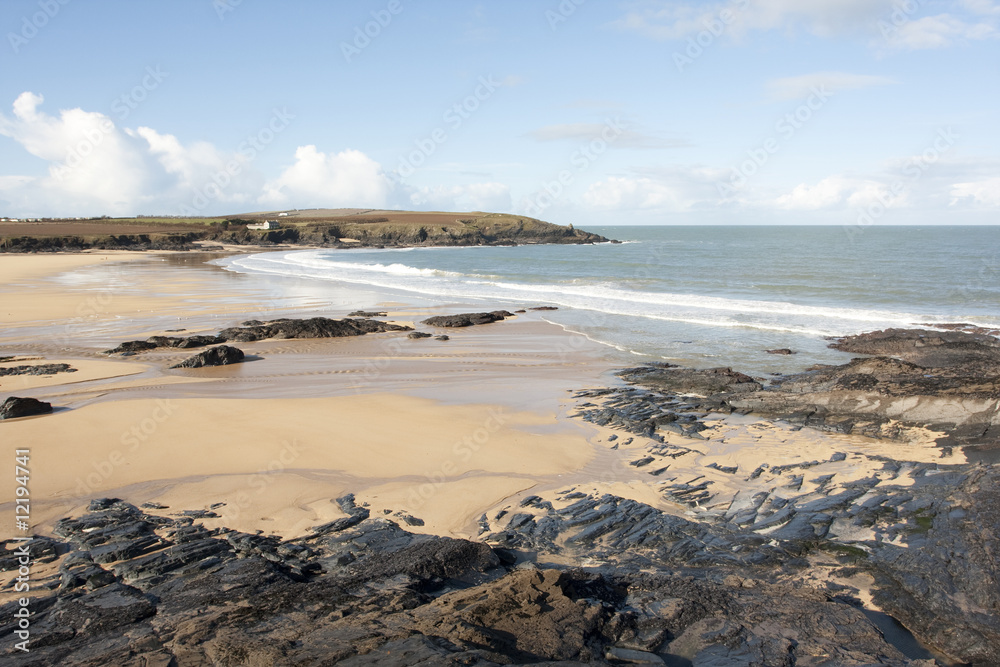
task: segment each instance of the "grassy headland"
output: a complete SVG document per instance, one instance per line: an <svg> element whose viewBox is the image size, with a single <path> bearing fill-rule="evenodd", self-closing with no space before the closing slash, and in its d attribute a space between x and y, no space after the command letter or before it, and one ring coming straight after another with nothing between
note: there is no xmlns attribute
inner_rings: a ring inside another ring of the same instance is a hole
<svg viewBox="0 0 1000 667"><path fill-rule="evenodd" d="M33 252L76 251L89 249L164 250L198 249L214 245L260 246L289 245L334 247L515 245L545 243L578 244L607 242L606 237L524 216L478 212L422 212L356 209L312 209L247 213L215 217L158 217L0 221L0 252ZM251 230L246 225L276 219L281 227L271 230Z"/></svg>

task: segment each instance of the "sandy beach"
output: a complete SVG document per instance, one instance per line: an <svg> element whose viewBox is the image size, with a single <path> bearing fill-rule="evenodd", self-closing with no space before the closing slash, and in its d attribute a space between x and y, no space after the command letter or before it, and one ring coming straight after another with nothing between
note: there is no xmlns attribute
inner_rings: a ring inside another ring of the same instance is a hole
<svg viewBox="0 0 1000 667"><path fill-rule="evenodd" d="M420 324L428 316L514 307L510 304L448 303L432 306L369 300L363 290L322 288L232 274L208 263L216 254L0 255L4 325L0 334L0 370L54 364L52 371L0 375L0 393L50 402L54 413L0 422L5 457L13 461L15 450L30 450L30 532L51 537L58 520L87 515L95 498L117 498L164 522L194 522L198 529L307 542L332 522L350 521L355 508L431 539L456 538L476 541L574 517L595 502L595 511L633 502L689 527L735 525L754 516L753 540L781 539L797 525L780 518L845 497L861 506L922 483L936 468L966 464L964 450L939 448L932 433L903 443L813 430L752 416L697 413L704 422L697 437L661 429L634 435L582 418L624 383L614 375L624 359L620 352L546 321L544 311L528 310L493 324L443 330ZM106 352L127 340L211 334L251 319L342 317L361 307L386 313L385 320L449 338L410 339L403 330L339 338L267 339L237 344L246 355L242 363L198 369L171 368L198 350L161 347L124 356ZM868 609L879 609L872 576L843 569L843 558L817 552L801 571L775 578L782 586L849 589ZM538 562L548 567L607 566L608 554L574 547L561 535ZM849 543L878 541L904 548L905 531L882 538L879 526L838 519L829 522L828 536ZM5 481L0 506L0 539L15 538L16 504L11 483ZM38 577L57 576L57 560L39 566ZM756 510L774 512L773 524ZM0 603L14 594L4 588ZM12 586L11 572L0 585Z"/></svg>
<svg viewBox="0 0 1000 667"><path fill-rule="evenodd" d="M679 477L708 474L724 507L746 486L711 466L734 466L749 472L761 464L792 464L845 447L874 456L890 452L865 439L786 430L752 420L719 420L711 438L698 446L681 437L666 440L690 449L692 456L673 462L671 473L655 477L631 464L641 454L643 443L611 449L610 431L566 417L575 406L567 392L596 384L613 368L606 348L546 322L533 312L498 324L450 331L451 341L414 340L392 333L341 339L272 340L243 345L249 359L242 364L194 370L169 370L191 352L167 348L127 358L109 358L101 352L133 334L163 334L164 315L186 332L207 332L271 310L257 285L239 285L229 274L169 255L94 253L74 255L0 256L4 306L12 314L0 351L21 353L0 366L68 363L76 372L3 377L3 394L31 396L53 403L55 414L0 424L8 448L29 448L32 453L32 520L37 531L47 533L58 518L82 513L92 498L114 496L136 504L150 503L166 516L188 511L212 511L203 525L293 537L344 514L332 500L352 492L375 513L412 515L424 523L414 531L474 539L480 517L526 496L570 487L619 494L683 516L711 510L672 502L662 488ZM79 314L79 304L100 300L100 279L110 269L128 285L129 297L115 295L70 329L63 323ZM845 480L864 478L878 466L860 455L825 467ZM389 318L409 324L433 312L394 304ZM303 314L342 317L348 313L315 301ZM913 461L938 457L940 452L930 444L907 453ZM6 532L13 523L13 503L0 503L0 520ZM17 339L19 326L30 328L37 339Z"/></svg>
<svg viewBox="0 0 1000 667"><path fill-rule="evenodd" d="M496 325L453 332L450 342L412 341L396 333L348 339L267 341L244 346L250 360L241 365L195 370L168 370L191 352L171 349L129 358L109 358L100 352L133 335L161 334L165 315L191 334L258 316L273 304L261 304L259 288L233 289L230 275L218 270L193 270L150 254L96 254L0 256L7 319L0 356L12 356L2 366L68 363L76 372L2 377L0 385L5 395L31 396L53 403L55 414L3 423L5 445L32 450L32 519L36 531L46 533L57 518L81 513L92 498L107 496L166 506L163 513L216 508L205 524L293 537L343 514L331 500L350 492L379 512L407 512L425 522L414 530L474 537L479 516L512 495L581 470L595 457L594 429L565 419L561 395L606 369L600 347L531 316ZM115 294L70 329L63 322L81 317L79 303L101 302L100 279L109 269L124 280L129 296ZM6 535L13 524L13 503L0 504ZM399 310L401 321L428 316L424 311ZM326 311L333 318L348 313Z"/></svg>

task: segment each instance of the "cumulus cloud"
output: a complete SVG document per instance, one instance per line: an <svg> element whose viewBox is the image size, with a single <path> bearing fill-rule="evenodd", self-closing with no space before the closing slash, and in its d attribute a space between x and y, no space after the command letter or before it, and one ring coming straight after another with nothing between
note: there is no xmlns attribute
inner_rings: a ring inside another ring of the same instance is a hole
<svg viewBox="0 0 1000 667"><path fill-rule="evenodd" d="M971 182L957 183L953 185L950 192L952 205L969 205L1000 210L1000 176Z"/></svg>
<svg viewBox="0 0 1000 667"><path fill-rule="evenodd" d="M324 153L312 145L298 147L295 154L295 162L276 179L267 183L260 202L270 204L283 205L293 203L311 207L365 206L375 208L387 205L391 185L380 164L358 150L347 150L337 153Z"/></svg>
<svg viewBox="0 0 1000 667"><path fill-rule="evenodd" d="M177 137L148 127L122 128L103 113L68 108L53 116L42 110L43 96L25 91L13 103L11 116L0 113L0 135L9 137L30 154L48 163L46 176L8 175L0 177L0 200L13 213L25 216L131 215L145 213L182 214L218 214L261 204L308 206L385 206L391 186L379 164L359 151L349 150L327 154L310 145L298 148L293 164L269 183L252 162L266 144L242 145L235 151L222 150L207 142L182 143ZM288 122L278 113L268 129L273 132Z"/></svg>
<svg viewBox="0 0 1000 667"><path fill-rule="evenodd" d="M802 183L793 188L791 192L780 196L772 202L775 207L783 210L811 211L846 208L851 209L865 208L881 199L885 201L892 200L898 205L904 202L897 196L891 194L888 186L875 180L852 178L841 176L830 176L813 185Z"/></svg>

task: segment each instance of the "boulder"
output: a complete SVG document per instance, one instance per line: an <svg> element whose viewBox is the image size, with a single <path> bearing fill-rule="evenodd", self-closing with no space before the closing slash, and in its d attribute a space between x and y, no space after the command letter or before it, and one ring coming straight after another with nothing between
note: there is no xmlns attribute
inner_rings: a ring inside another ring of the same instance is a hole
<svg viewBox="0 0 1000 667"><path fill-rule="evenodd" d="M467 313L443 316L437 316L426 319L422 323L430 326L445 327L463 327L486 324L504 320L507 317L513 316L513 314L504 310L499 311L474 313Z"/></svg>
<svg viewBox="0 0 1000 667"><path fill-rule="evenodd" d="M172 368L199 368L207 366L216 366L232 364L242 362L245 356L244 352L237 348L226 345L221 345L201 352L171 367Z"/></svg>
<svg viewBox="0 0 1000 667"><path fill-rule="evenodd" d="M52 413L52 407L50 403L37 400L33 398L9 397L0 405L0 420L47 414Z"/></svg>

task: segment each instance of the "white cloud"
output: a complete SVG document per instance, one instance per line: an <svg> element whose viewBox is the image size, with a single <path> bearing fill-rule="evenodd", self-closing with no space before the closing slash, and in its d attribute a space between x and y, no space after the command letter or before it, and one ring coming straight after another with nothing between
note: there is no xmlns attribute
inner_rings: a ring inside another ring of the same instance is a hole
<svg viewBox="0 0 1000 667"><path fill-rule="evenodd" d="M972 41L995 38L999 35L994 26L986 22L969 23L949 14L941 14L936 16L929 16L908 21L898 26L893 23L881 23L882 33L891 48L903 50L917 50L943 48L962 41Z"/></svg>
<svg viewBox="0 0 1000 667"><path fill-rule="evenodd" d="M636 176L613 176L591 184L582 196L584 204L595 208L628 210L653 209L668 211L686 211L720 204L717 183L727 177L726 170L701 167L668 167L644 172Z"/></svg>
<svg viewBox="0 0 1000 667"><path fill-rule="evenodd" d="M968 11L973 14L987 16L991 15L995 16L1000 15L1000 3L993 0L961 0L961 5Z"/></svg>
<svg viewBox="0 0 1000 667"><path fill-rule="evenodd" d="M410 192L408 205L425 210L479 211L500 212L507 212L511 210L511 194L508 185L495 182L484 182L465 185L426 187Z"/></svg>
<svg viewBox="0 0 1000 667"><path fill-rule="evenodd" d="M864 208L881 199L889 200L889 188L876 180L851 178L840 176L830 176L813 185L799 184L790 192L780 196L772 202L774 207L786 210L811 211L846 208L853 209ZM899 198L894 198L894 204L903 203Z"/></svg>
<svg viewBox="0 0 1000 667"><path fill-rule="evenodd" d="M358 150L345 150L339 153L323 153L312 145L298 147L295 154L296 161L276 179L266 184L264 193L259 200L263 203L281 205L293 203L302 207L323 207L356 206L381 207L387 204L391 185L380 164Z"/></svg>
<svg viewBox="0 0 1000 667"><path fill-rule="evenodd" d="M646 2L612 24L618 28L637 32L651 38L661 40L674 40L685 39L707 30L714 36L716 32L724 32L737 36L752 30L790 29L801 27L815 34L826 35L856 31L870 31L880 16L889 14L893 9L893 0L812 0L805 2L798 0L736 0L728 3L700 4L662 1Z"/></svg>
<svg viewBox="0 0 1000 667"><path fill-rule="evenodd" d="M391 187L379 163L356 150L325 154L310 145L298 148L295 162L270 183L251 165L258 149L224 151L207 142L183 143L176 137L148 127L120 128L105 114L77 109L62 110L55 117L42 111L43 96L26 91L14 101L12 117L0 113L0 134L14 140L27 152L49 163L47 176L8 175L0 178L0 199L12 214L27 216L133 215L143 213L180 214L219 214L260 204L308 206L385 206Z"/></svg>
<svg viewBox="0 0 1000 667"><path fill-rule="evenodd" d="M738 40L748 32L778 30L791 32L802 30L823 37L858 35L871 37L874 48L913 49L942 48L959 42L996 38L1000 5L994 0L962 0L957 7L964 14L946 13L935 16L919 16L923 2L905 4L895 0L738 0L710 4L673 2L665 0L645 0L612 24L618 29L633 31L656 40L686 40L705 33L711 41L722 38Z"/></svg>
<svg viewBox="0 0 1000 667"><path fill-rule="evenodd" d="M803 99L809 96L815 88L825 88L833 92L894 84L897 82L887 77L868 75L854 74L843 72L818 72L809 74L775 79L768 82L767 87L771 98L777 100Z"/></svg>
<svg viewBox="0 0 1000 667"><path fill-rule="evenodd" d="M950 192L952 205L967 204L1000 210L1000 177L996 177L972 182L957 183L953 185Z"/></svg>

